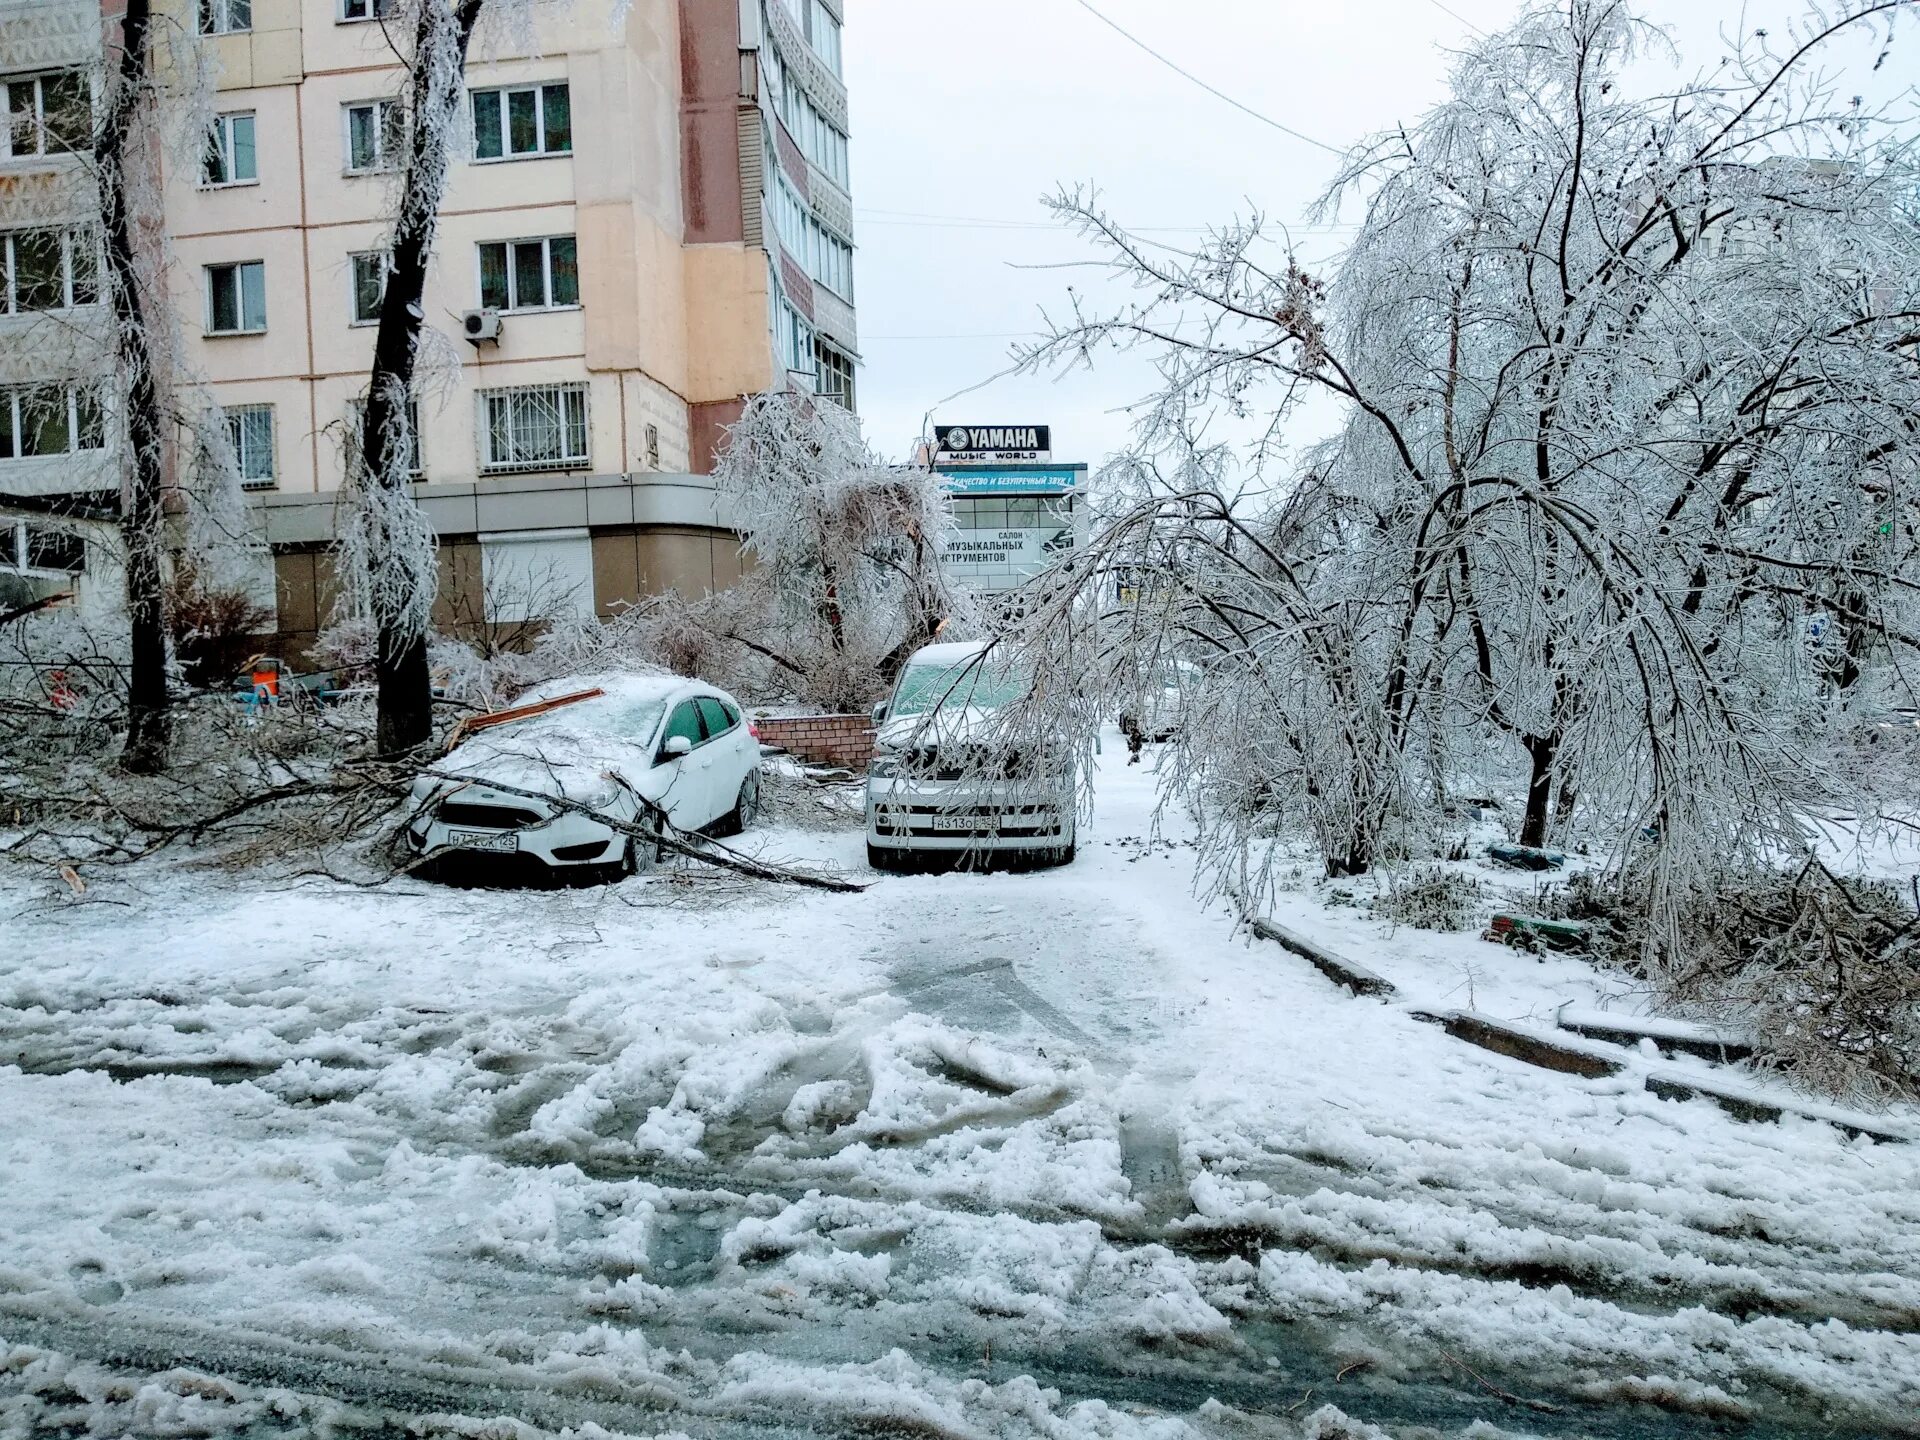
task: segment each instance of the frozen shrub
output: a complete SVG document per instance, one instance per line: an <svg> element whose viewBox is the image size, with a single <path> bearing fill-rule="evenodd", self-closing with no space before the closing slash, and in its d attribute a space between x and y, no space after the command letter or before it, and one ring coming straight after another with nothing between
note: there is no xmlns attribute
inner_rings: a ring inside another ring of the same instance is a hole
<svg viewBox="0 0 1920 1440"><path fill-rule="evenodd" d="M1376 902L1375 913L1396 924L1441 931L1461 931L1476 926L1485 891L1475 876L1437 866L1430 866L1394 877L1385 895Z"/></svg>

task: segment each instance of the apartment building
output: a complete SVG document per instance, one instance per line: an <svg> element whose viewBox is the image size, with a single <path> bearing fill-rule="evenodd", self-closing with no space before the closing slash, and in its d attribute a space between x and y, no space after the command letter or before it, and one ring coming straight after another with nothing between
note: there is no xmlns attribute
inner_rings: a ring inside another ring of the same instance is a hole
<svg viewBox="0 0 1920 1440"><path fill-rule="evenodd" d="M530 610L606 615L649 593L718 589L738 578L739 551L709 481L716 446L746 395L780 387L812 390L852 407L857 356L846 92L840 76L841 0L579 0L535 7L533 33L482 28L469 63L464 133L441 213L436 265L426 296L430 373L417 403L417 496L441 538L443 624L523 620ZM349 432L364 391L385 264L382 242L397 180L406 35L388 32L390 0L161 0L172 21L203 36L215 73L215 115L204 154L162 160L173 299L186 336L184 363L217 405L272 555L280 644L296 653L327 620L332 606L331 542ZM101 15L115 0L49 0L45 7L9 5L0 60L10 92L98 61ZM62 15L38 49L14 44L23 7ZM93 295L76 267L68 300L83 311ZM77 447L95 438L84 410L70 417ZM78 471L47 461L70 491ZM0 455L0 501L14 491ZM192 445L180 445L174 464L195 464Z"/></svg>
<svg viewBox="0 0 1920 1440"><path fill-rule="evenodd" d="M100 304L96 198L88 159L95 111L90 78L100 50L100 0L11 0L0 7L0 98L6 101L5 127L0 128L0 614L48 598L63 597L87 619L106 619L120 610L122 585L115 541L119 486L97 379L112 338L106 308Z"/></svg>

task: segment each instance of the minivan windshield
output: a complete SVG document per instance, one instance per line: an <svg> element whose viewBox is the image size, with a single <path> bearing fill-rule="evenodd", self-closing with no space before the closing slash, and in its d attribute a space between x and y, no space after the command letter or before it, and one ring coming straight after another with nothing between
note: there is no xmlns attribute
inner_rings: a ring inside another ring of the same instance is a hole
<svg viewBox="0 0 1920 1440"><path fill-rule="evenodd" d="M912 663L902 672L889 713L895 716L925 715L941 707L995 709L1022 699L1028 688L1027 677L1014 667L977 655L949 663L926 662Z"/></svg>

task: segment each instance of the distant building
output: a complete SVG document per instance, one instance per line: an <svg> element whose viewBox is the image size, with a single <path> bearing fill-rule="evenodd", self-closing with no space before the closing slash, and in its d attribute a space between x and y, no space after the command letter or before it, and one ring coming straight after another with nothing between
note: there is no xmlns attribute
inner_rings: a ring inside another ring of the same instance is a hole
<svg viewBox="0 0 1920 1440"><path fill-rule="evenodd" d="M1086 524L1087 465L1053 463L1050 426L937 426L931 457L932 468L945 479L955 524L944 555L948 573L977 589L990 592L1012 589L1079 547Z"/></svg>
<svg viewBox="0 0 1920 1440"><path fill-rule="evenodd" d="M846 91L841 76L841 0L634 0L616 29L613 0L579 0L548 11L534 47L477 52L467 78L471 144L452 171L426 303L428 325L460 362L449 396L418 403L417 495L442 540L442 623L520 619L529 604L601 615L667 587L697 593L730 584L740 573L737 541L713 501L713 451L747 394L798 387L853 407L857 357ZM186 362L216 397L271 548L281 644L297 651L327 619L334 589L328 552L349 429L364 391L385 264L381 248L400 137L392 104L404 77L384 29L388 0L158 0L175 22L206 35L217 62L216 115L204 157L167 168L164 209ZM0 63L15 115L98 66L101 18L116 0L32 0L0 6ZM24 224L6 208L29 186L54 225L76 224L92 202L56 216L52 196L86 191L84 168L63 158L19 154L0 164L21 178L0 191L0 224ZM27 480L31 465L0 454L0 504L31 486L93 484L72 461L52 466L60 480ZM0 368L58 369L55 356L20 352L17 327L0 331ZM115 465L88 462L93 478L118 476ZM75 289L69 303L86 312L93 295Z"/></svg>

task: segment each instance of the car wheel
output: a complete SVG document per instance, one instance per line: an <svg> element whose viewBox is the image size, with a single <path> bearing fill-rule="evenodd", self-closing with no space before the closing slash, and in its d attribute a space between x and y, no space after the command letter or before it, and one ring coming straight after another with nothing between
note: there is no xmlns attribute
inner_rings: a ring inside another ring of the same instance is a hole
<svg viewBox="0 0 1920 1440"><path fill-rule="evenodd" d="M733 810L727 814L716 828L716 833L725 836L739 835L757 820L760 812L760 776L757 769L752 771L743 779Z"/></svg>

